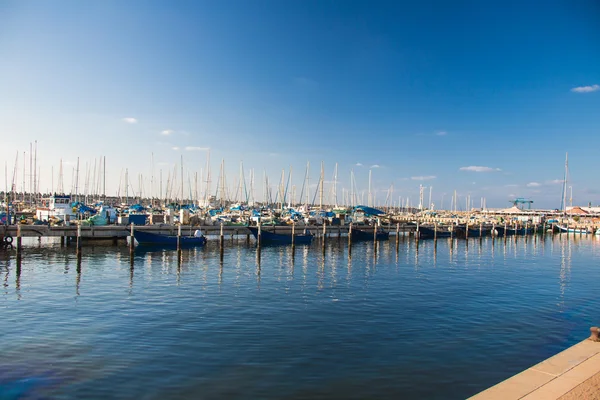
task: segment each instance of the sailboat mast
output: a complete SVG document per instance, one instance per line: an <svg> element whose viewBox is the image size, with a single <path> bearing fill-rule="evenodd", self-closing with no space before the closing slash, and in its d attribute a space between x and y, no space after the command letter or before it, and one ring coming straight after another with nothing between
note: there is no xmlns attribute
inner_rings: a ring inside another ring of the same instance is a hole
<svg viewBox="0 0 600 400"><path fill-rule="evenodd" d="M338 163L335 163L334 177L333 194L333 202L335 207L337 208L338 204L337 191L337 183L338 167Z"/></svg>
<svg viewBox="0 0 600 400"><path fill-rule="evenodd" d="M76 171L75 182L75 201L79 201L78 194L79 188L78 183L79 185L79 157L77 157Z"/></svg>
<svg viewBox="0 0 600 400"><path fill-rule="evenodd" d="M319 209L322 210L323 208L323 198L324 178L324 163L322 160L321 165L321 171L320 180L319 195L320 199L319 200Z"/></svg>
<svg viewBox="0 0 600 400"><path fill-rule="evenodd" d="M163 182L162 173L162 169L160 169L159 172L160 176L159 193L159 199L163 198L162 197L162 186ZM160 200L159 201L160 203Z"/></svg>
<svg viewBox="0 0 600 400"><path fill-rule="evenodd" d="M106 202L106 156L104 156L103 159L103 202Z"/></svg>
<svg viewBox="0 0 600 400"><path fill-rule="evenodd" d="M567 215L566 214L567 200L568 176L568 151L566 154L565 163L565 167L563 183L563 191L562 208L563 214Z"/></svg>
<svg viewBox="0 0 600 400"><path fill-rule="evenodd" d="M37 194L38 190L37 179L37 140L35 141L34 154L34 172L33 170L34 176L34 186L33 190L34 194L34 203L37 204Z"/></svg>
<svg viewBox="0 0 600 400"><path fill-rule="evenodd" d="M183 165L183 156L181 155L181 177L181 200L180 205L183 205L184 197L184 184Z"/></svg>

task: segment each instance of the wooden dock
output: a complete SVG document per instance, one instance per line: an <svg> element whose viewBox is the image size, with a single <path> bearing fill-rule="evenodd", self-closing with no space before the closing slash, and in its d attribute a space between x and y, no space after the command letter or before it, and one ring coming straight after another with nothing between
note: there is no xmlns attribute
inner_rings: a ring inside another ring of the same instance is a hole
<svg viewBox="0 0 600 400"><path fill-rule="evenodd" d="M19 236L19 229L21 237L57 237L76 238L78 234L78 225L64 226L26 225L10 225L0 227L0 233L11 236L15 238ZM109 225L107 226L81 226L81 237L85 239L125 239L131 234L131 226ZM344 236L348 235L349 225L344 226L326 226L324 231L322 226L296 226L294 230L298 233L306 229L316 236L321 236L324 232L329 237ZM149 225L135 226L134 230L166 235L178 235L179 225L164 225ZM204 235L221 237L221 225L199 226L181 225L182 235L192 235L196 229L200 229ZM250 231L243 226L223 226L223 235L227 237L243 235L250 235ZM415 231L415 226L407 224L381 226L382 229L393 234L397 231L404 233L409 233ZM276 226L262 225L261 230L284 234L292 234L292 226ZM352 229L359 229L373 233L374 226L360 226L354 225Z"/></svg>

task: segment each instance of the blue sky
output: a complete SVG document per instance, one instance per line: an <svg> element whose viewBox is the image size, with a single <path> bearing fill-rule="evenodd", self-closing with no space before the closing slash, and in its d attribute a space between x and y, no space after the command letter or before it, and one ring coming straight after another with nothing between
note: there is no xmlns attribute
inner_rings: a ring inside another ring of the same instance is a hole
<svg viewBox="0 0 600 400"><path fill-rule="evenodd" d="M600 203L600 190L597 179L600 117L600 7L593 1L547 1L542 8L538 1L483 2L479 1L368 2L348 1L54 1L0 1L0 138L3 144L0 160L8 166L10 182L17 151L21 151L17 181L21 181L23 152L37 139L42 189L51 189L53 167L56 187L59 159L65 160L64 186L70 186L74 161L81 157L80 187L84 186L85 167L104 154L107 158L107 193L116 193L123 170L127 167L135 190L141 173L148 193L154 155L156 177L162 168L164 179L183 154L186 174L205 168L208 147L215 180L221 158L225 160L228 183L237 178L241 159L247 173L254 168L257 197L261 197L263 170L276 185L283 168L294 167L293 181L299 193L306 162L311 162L311 184L317 183L320 162L324 160L326 180L331 181L335 162L339 163L339 194L349 187L350 170L354 170L359 191L367 189L368 170L371 166L377 202L383 202L392 183L395 203L400 195L416 203L420 185L433 186L433 201L439 208L443 195L445 208L454 189L462 199L469 193L477 206L484 196L489 206L504 207L513 196L532 198L538 207L559 207L565 151L569 153L573 203Z"/></svg>

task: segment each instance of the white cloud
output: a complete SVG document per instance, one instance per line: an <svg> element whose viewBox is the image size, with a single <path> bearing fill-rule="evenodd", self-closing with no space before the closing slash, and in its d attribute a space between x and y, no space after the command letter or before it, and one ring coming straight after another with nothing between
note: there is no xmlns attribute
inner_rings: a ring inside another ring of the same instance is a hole
<svg viewBox="0 0 600 400"><path fill-rule="evenodd" d="M559 184L563 184L564 180L562 179L557 179L553 180L547 181L547 183L552 185Z"/></svg>
<svg viewBox="0 0 600 400"><path fill-rule="evenodd" d="M179 147L175 146L176 147L172 147L172 150L179 150Z"/></svg>
<svg viewBox="0 0 600 400"><path fill-rule="evenodd" d="M363 166L363 164L359 162L354 165L360 167Z"/></svg>
<svg viewBox="0 0 600 400"><path fill-rule="evenodd" d="M135 118L131 117L126 117L122 119L125 122L131 124L135 124L139 121Z"/></svg>
<svg viewBox="0 0 600 400"><path fill-rule="evenodd" d="M163 135L168 136L173 134L174 132L174 131L170 129L166 129L166 130L161 131L161 135Z"/></svg>
<svg viewBox="0 0 600 400"><path fill-rule="evenodd" d="M380 165L376 164L372 165L371 164L370 168L380 168Z"/></svg>
<svg viewBox="0 0 600 400"><path fill-rule="evenodd" d="M584 86L576 87L571 89L572 92L581 93L585 93L594 92L600 90L600 85L596 84L588 86Z"/></svg>
<svg viewBox="0 0 600 400"><path fill-rule="evenodd" d="M541 186L541 183L535 182L531 182L526 185L528 187L537 187Z"/></svg>
<svg viewBox="0 0 600 400"><path fill-rule="evenodd" d="M202 147L190 146L186 146L185 149L187 151L207 151L210 149L207 147Z"/></svg>
<svg viewBox="0 0 600 400"><path fill-rule="evenodd" d="M440 131L435 134L438 136L443 136L447 135L447 132L445 131Z"/></svg>
<svg viewBox="0 0 600 400"><path fill-rule="evenodd" d="M483 166L468 166L466 167L462 167L458 170L462 171L481 172L490 172L501 171L501 169L499 168L495 168Z"/></svg>
<svg viewBox="0 0 600 400"><path fill-rule="evenodd" d="M427 180L431 180L436 178L436 176L429 175L431 176L414 176L410 178L413 180L420 180L418 181Z"/></svg>

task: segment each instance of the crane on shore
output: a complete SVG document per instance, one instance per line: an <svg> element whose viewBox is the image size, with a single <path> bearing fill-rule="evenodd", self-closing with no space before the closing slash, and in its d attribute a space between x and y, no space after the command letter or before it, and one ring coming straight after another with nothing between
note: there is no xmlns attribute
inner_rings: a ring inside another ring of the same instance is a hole
<svg viewBox="0 0 600 400"><path fill-rule="evenodd" d="M515 207L523 209L523 207L519 207L520 204L524 205L525 204L529 205L528 206L528 209L531 209L531 205L533 202L533 200L531 200L524 198L518 198L509 201L515 206Z"/></svg>

